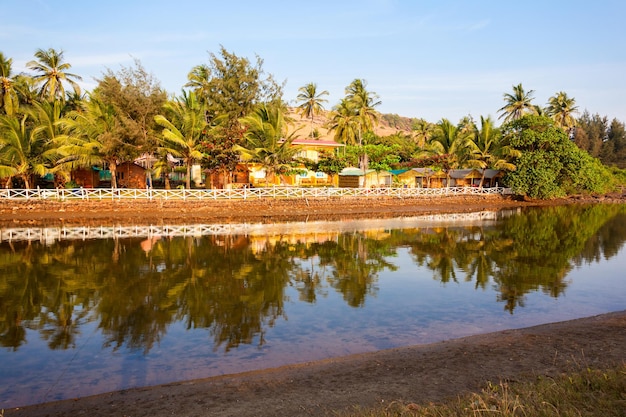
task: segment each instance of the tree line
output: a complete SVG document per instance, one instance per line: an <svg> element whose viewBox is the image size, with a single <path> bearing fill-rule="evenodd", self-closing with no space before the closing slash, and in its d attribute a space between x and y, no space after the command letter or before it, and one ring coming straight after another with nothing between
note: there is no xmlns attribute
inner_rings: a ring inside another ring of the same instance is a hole
<svg viewBox="0 0 626 417"><path fill-rule="evenodd" d="M91 92L80 91L81 76L71 73L62 51L39 49L27 66L31 73L13 74L12 60L0 53L0 175L6 187L34 187L42 176L53 176L55 186L71 185L71 171L80 168L103 167L111 172L111 186L116 187L116 167L144 155L150 162L148 184L152 184L152 176L163 178L166 189L176 161L181 161L186 170L186 187L191 188L191 167L199 163L212 181L206 186L221 187L233 181L238 165L243 162L259 164L265 171L268 182L305 168L334 175L349 165L378 171L414 167L427 167L447 173L456 168L497 169L507 172L505 182L521 194L544 198L578 192L605 192L625 177L623 170L626 165L626 130L622 122L586 112L578 119L575 100L560 92L551 97L544 108L533 104L533 90L525 91L521 84L513 87L513 92L504 94L505 105L498 110L503 123L501 127L490 117L465 117L456 124L444 118L435 123L411 118L410 130L382 137L375 134L375 127L383 120L400 122L394 115L381 115L376 108L381 104L378 94L368 89L366 80L355 79L345 88L345 96L329 112L328 127L337 142L347 145L340 151L322 154L316 162L296 157L300 149L291 143L302 134L289 115L289 107L283 96L284 86L263 70L263 59L248 60L221 47L219 53L210 53L208 63L192 67L179 95L169 95L138 60L116 72L106 69ZM307 136L314 138L320 135L313 125L314 117L325 110L327 92L312 82L301 87L295 101L299 115L312 121Z"/></svg>

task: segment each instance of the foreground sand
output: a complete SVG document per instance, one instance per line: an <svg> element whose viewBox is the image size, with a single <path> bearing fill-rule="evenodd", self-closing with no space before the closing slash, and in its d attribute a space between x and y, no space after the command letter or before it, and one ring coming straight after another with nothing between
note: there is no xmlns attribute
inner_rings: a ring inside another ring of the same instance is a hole
<svg viewBox="0 0 626 417"><path fill-rule="evenodd" d="M539 375L549 376L586 367L603 368L626 363L626 310L589 318L470 337L428 345L408 347L253 372L135 389L5 411L4 416L171 416L321 416L356 405L371 406L397 401L405 403L440 401L470 391L480 390L488 381L531 380ZM394 199L361 200L355 199L302 201L194 202L67 202L0 202L0 226L84 224L172 224L198 222L264 222L365 217L384 217L445 212L464 212L529 206L575 203L579 200L531 202L499 197L456 197L452 198L404 200ZM624 202L624 196L609 199L609 202Z"/></svg>
<svg viewBox="0 0 626 417"><path fill-rule="evenodd" d="M475 336L428 345L401 348L261 371L129 390L71 400L43 404L16 410L5 410L5 416L51 417L56 416L130 416L134 417L177 416L322 416L357 405L374 406L395 401L406 403L437 402L470 391L478 391L488 382L534 380L538 375L553 376L563 372L591 367L600 369L626 363L626 310L588 318Z"/></svg>

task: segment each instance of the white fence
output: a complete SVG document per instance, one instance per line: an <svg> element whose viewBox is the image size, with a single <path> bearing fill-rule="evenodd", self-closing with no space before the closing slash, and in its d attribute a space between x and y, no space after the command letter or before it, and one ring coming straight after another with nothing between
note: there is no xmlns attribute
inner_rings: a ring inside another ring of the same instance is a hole
<svg viewBox="0 0 626 417"><path fill-rule="evenodd" d="M292 236L313 235L319 233L343 233L368 230L396 228L445 226L479 224L485 224L513 214L515 210L489 211L462 213L445 213L388 219L366 219L349 221L328 221L269 223L210 224L126 226L66 226L44 227L18 227L0 228L0 242L37 241L48 244L63 240L120 239L126 238L197 237L213 235L230 235L263 236L267 235Z"/></svg>
<svg viewBox="0 0 626 417"><path fill-rule="evenodd" d="M507 194L509 189L498 187L487 188L473 187L421 188L394 188L390 187L378 188L331 188L275 187L226 189L177 189L173 190L155 189L103 189L99 188L61 189L0 189L0 199L23 200L56 200L60 201L73 200L201 200L251 199L268 198L309 198L332 197L364 197L379 196L405 198L427 196L489 195L498 194Z"/></svg>

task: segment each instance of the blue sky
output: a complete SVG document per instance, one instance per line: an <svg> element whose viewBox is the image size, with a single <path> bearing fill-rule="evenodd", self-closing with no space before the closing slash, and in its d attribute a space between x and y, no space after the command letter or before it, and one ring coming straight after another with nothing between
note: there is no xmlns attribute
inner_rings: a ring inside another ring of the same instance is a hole
<svg viewBox="0 0 626 417"><path fill-rule="evenodd" d="M344 95L344 89L355 77L366 80L368 88L380 97L379 111L410 117L421 117L433 123L445 117L455 123L466 115L498 117L498 109L504 105L502 94L512 92L512 86L521 83L527 91L534 90L535 104L545 106L549 97L562 90L574 98L580 110L626 121L626 4L623 0L571 1L556 0L498 1L409 0L223 1L138 1L0 0L3 20L0 30L0 52L13 60L13 73L26 71L25 66L38 48L63 50L72 72L83 77L83 87L90 89L107 69L117 71L123 66L130 67L136 58L171 93L179 93L192 66L209 63L209 53L219 53L220 45L239 56L254 60L257 55L264 60L263 68L280 82L286 81L284 99L293 105L300 87L310 82L316 82L319 89L329 91L327 109L331 109Z"/></svg>

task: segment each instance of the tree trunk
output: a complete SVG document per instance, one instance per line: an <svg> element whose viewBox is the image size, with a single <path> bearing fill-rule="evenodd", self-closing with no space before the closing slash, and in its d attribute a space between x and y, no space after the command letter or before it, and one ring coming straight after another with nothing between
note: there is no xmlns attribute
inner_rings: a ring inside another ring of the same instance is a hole
<svg viewBox="0 0 626 417"><path fill-rule="evenodd" d="M116 176L117 170L117 164L114 162L110 162L109 165L109 169L111 173L111 188L116 189L117 187L117 180Z"/></svg>

